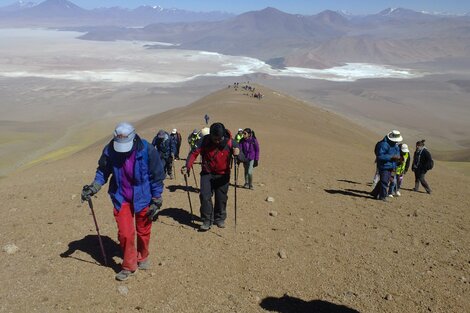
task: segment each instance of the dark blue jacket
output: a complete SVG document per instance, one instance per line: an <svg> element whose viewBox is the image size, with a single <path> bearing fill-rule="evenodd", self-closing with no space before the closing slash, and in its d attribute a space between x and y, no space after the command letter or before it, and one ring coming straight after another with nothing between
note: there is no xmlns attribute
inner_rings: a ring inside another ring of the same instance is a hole
<svg viewBox="0 0 470 313"><path fill-rule="evenodd" d="M169 156L174 156L176 152L177 143L176 142L172 137L165 132L165 137L163 138L158 137L158 135L154 137L153 141L152 139L152 144L158 151L162 160L166 160L171 157Z"/></svg>
<svg viewBox="0 0 470 313"><path fill-rule="evenodd" d="M136 135L133 149L136 149L135 163L134 168L133 201L134 212L138 213L150 204L152 198L160 198L163 191L163 181L165 177L165 173L157 150L145 140ZM120 211L124 199L120 192L121 185L120 180L119 170L121 166L122 154L115 151L113 145L113 140L107 145L106 145L99 160L95 178L95 182L103 185L107 182L110 175L112 174L108 192L115 208Z"/></svg>
<svg viewBox="0 0 470 313"><path fill-rule="evenodd" d="M391 141L385 136L383 140L380 143L377 148L376 155L377 168L380 170L392 170L396 168L397 162L391 160L392 156L396 155L400 156L400 150L399 145Z"/></svg>

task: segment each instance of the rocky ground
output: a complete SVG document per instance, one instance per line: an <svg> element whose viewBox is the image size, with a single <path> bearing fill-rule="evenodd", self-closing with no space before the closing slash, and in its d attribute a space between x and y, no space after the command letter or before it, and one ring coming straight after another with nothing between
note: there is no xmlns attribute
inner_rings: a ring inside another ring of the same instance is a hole
<svg viewBox="0 0 470 313"><path fill-rule="evenodd" d="M0 181L3 217L0 222L1 269L0 312L328 312L470 312L470 216L467 209L470 205L469 178L437 164L427 177L435 193L412 192L413 179L411 171L405 178L402 196L386 203L374 200L368 194L374 170L373 146L380 137L329 112L308 106L290 97L260 86L255 87L265 95L262 101L252 98L242 89L227 88L210 95L189 106L150 117L137 124L138 132L150 141L159 128L170 129L176 127L185 135L194 128L201 127L204 114L210 114L211 122L222 121L231 131L246 126L254 129L261 145L260 165L255 170L255 190L237 189L237 228L234 227L234 187L229 192L227 229L212 229L206 233L196 232L198 221L192 223L187 195L181 174L165 182L164 205L160 219L154 224L151 245L152 270L139 272L126 282L115 281L114 276L121 261L111 203L104 189L93 199L97 218L108 257L109 266L104 266L89 206L80 203L80 189L93 179L97 161L105 141L97 143L66 159L45 163L14 173ZM199 209L197 192L190 191L195 216Z"/></svg>

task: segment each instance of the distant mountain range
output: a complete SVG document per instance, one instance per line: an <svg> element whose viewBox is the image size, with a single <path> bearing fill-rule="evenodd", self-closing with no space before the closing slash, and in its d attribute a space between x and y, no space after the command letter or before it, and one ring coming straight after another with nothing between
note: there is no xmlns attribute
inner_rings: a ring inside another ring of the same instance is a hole
<svg viewBox="0 0 470 313"><path fill-rule="evenodd" d="M431 62L442 59L470 57L470 15L460 15L432 14L401 8L389 8L375 14L360 16L327 10L315 15L289 14L270 7L259 11L252 11L235 16L219 12L203 13L157 7L143 6L132 10L120 8L103 8L91 10L85 10L66 0L47 0L37 5L24 2L2 8L0 12L0 26L8 27L21 26L49 26L86 32L81 38L91 40L136 40L165 42L177 44L179 48L210 51L227 54L256 57L278 67L288 66L322 68L354 62L400 65L422 62ZM152 48L164 49L161 45ZM146 27L132 27L139 25Z"/></svg>
<svg viewBox="0 0 470 313"><path fill-rule="evenodd" d="M164 23L185 22L208 21L214 21L226 19L235 16L232 14L217 11L211 12L198 12L176 9L167 9L157 6L143 6L133 9L129 9L117 7L105 8L99 8L91 10L84 9L67 0L47 0L38 4L31 2L19 1L8 6L0 8L0 26L48 26L52 27L63 26L80 26L84 25L99 26L107 25L122 26L144 26L151 23Z"/></svg>

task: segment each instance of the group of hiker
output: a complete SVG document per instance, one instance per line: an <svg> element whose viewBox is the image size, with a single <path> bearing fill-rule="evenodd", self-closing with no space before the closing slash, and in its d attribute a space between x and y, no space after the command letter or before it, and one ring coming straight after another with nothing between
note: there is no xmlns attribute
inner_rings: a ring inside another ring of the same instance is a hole
<svg viewBox="0 0 470 313"><path fill-rule="evenodd" d="M431 195L432 191L425 178L426 173L433 168L434 162L429 151L424 144L425 140L416 141L416 149L413 156L412 162L408 145L402 142L403 138L401 134L398 130L392 130L381 141L377 142L375 147L376 165L376 173L373 182L373 190L370 194L376 199L385 201L389 198L396 196L401 196L400 190L405 175L408 171L410 164L415 175L415 186L413 190L417 192L421 184L427 193Z"/></svg>
<svg viewBox="0 0 470 313"><path fill-rule="evenodd" d="M250 93L244 93L244 95L248 95L251 97L258 98L256 99L260 100L264 97L263 96L259 91L257 92L255 92L256 88L252 86L250 86L249 81L245 83L247 84L243 84L242 83L241 88ZM234 90L238 92L238 88L240 88L240 83L238 82L236 82L232 85L228 85L228 88L230 88L233 86Z"/></svg>
<svg viewBox="0 0 470 313"><path fill-rule="evenodd" d="M180 158L181 136L177 129L173 129L170 134L160 129L151 143L137 135L134 127L129 122L118 123L114 131L112 140L105 146L99 159L95 177L92 183L83 187L81 199L90 203L92 198L110 178L108 193L112 202L118 230L118 240L123 253L122 270L114 277L121 281L126 280L138 270L146 270L150 268L149 257L149 246L152 224L157 218L163 203L162 196L164 185L163 181L167 178L174 179L173 160ZM190 149L185 165L180 169L186 180L194 166L197 157L201 155L200 190L200 212L202 224L199 228L200 231L207 231L214 225L224 229L227 215L226 205L232 166L236 169L241 162L245 167L245 187L253 190L253 168L257 167L259 158L259 146L254 132L249 128L239 129L240 138L234 140L230 131L221 123L217 122L200 130L195 129L188 138Z"/></svg>

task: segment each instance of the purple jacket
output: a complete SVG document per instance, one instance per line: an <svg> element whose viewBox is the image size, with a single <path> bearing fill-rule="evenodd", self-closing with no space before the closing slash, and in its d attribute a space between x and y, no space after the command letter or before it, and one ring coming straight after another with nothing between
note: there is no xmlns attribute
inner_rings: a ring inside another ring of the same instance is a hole
<svg viewBox="0 0 470 313"><path fill-rule="evenodd" d="M239 144L244 155L247 160L259 160L259 146L258 142L256 138L251 137L247 139L242 139L240 143Z"/></svg>

